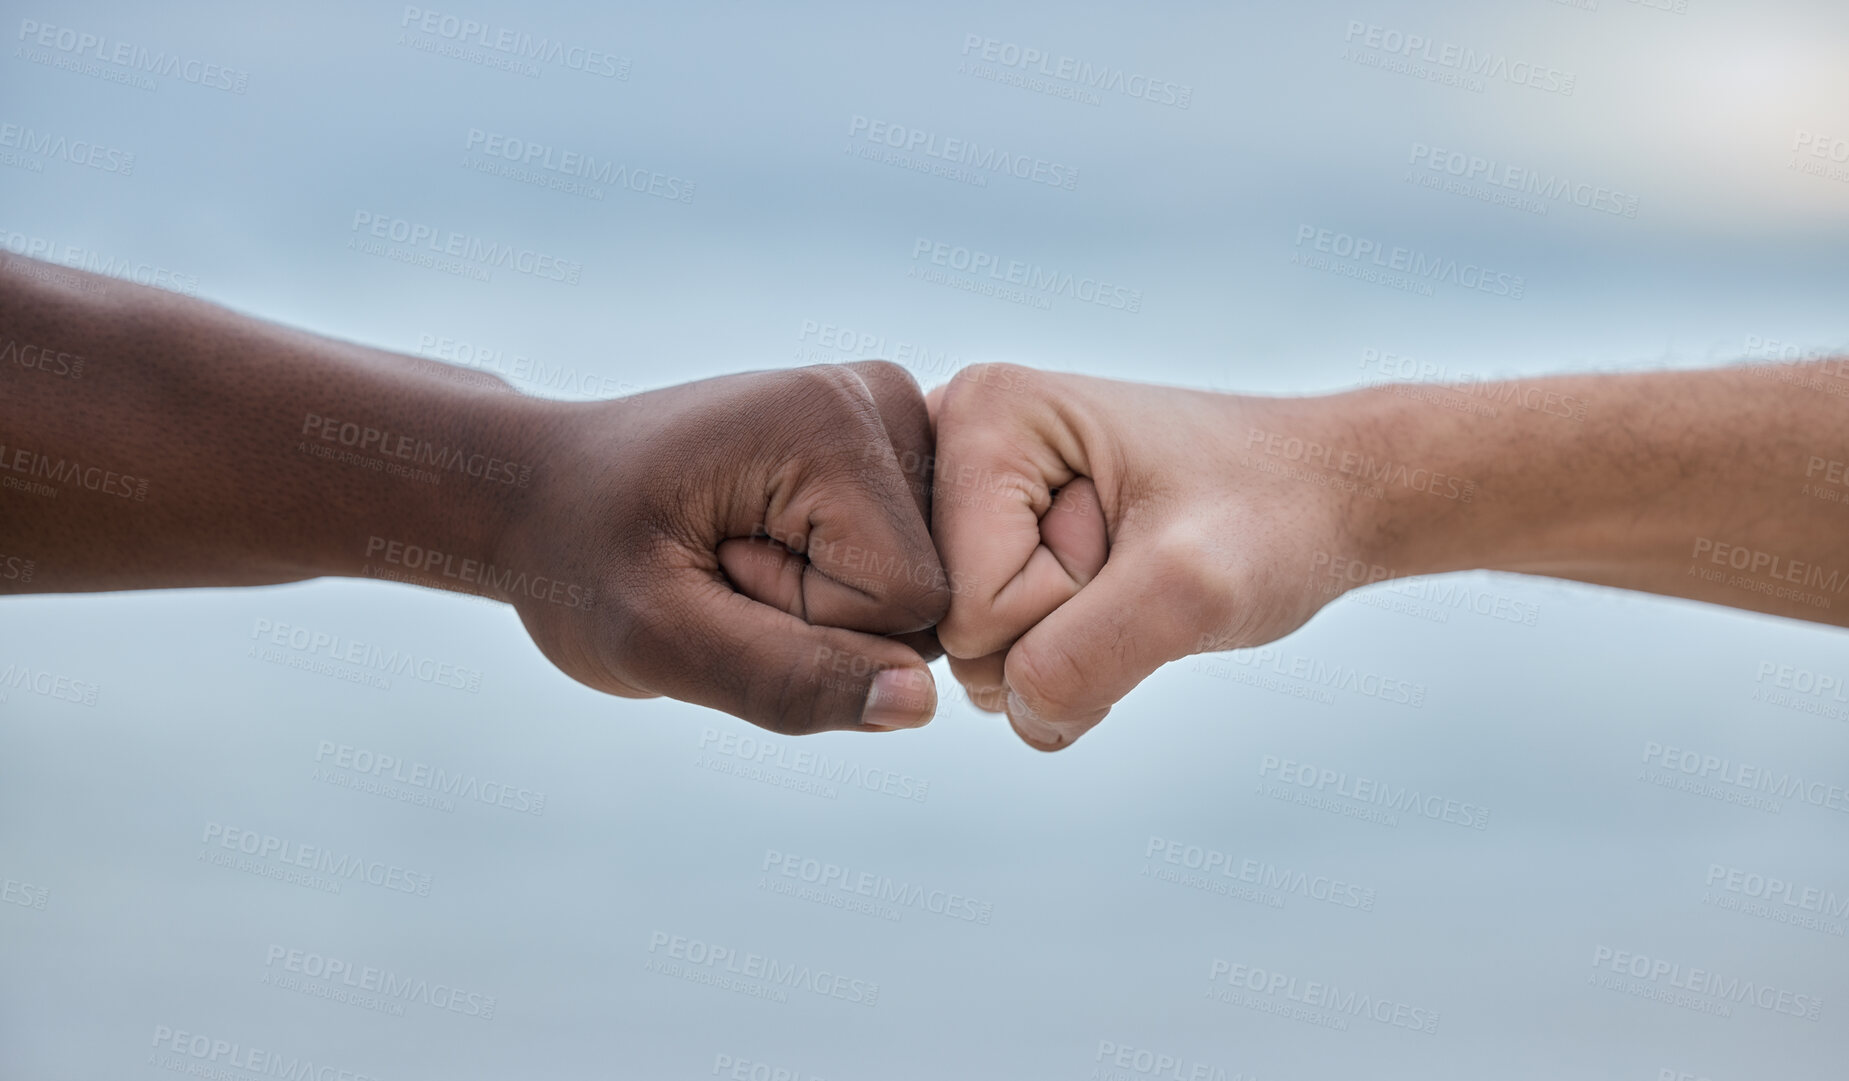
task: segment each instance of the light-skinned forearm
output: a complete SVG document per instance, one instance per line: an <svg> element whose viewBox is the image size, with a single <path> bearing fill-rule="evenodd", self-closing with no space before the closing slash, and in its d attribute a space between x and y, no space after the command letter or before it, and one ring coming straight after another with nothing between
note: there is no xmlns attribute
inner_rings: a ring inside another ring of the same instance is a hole
<svg viewBox="0 0 1849 1081"><path fill-rule="evenodd" d="M1554 377L1449 390L1419 385L1378 387L1325 400L1335 422L1325 429L1339 468L1342 454L1354 454L1345 473L1373 487L1348 496L1356 551L1377 578L1482 568L1539 574L1693 599L1849 626L1849 360L1810 363L1615 375Z"/></svg>

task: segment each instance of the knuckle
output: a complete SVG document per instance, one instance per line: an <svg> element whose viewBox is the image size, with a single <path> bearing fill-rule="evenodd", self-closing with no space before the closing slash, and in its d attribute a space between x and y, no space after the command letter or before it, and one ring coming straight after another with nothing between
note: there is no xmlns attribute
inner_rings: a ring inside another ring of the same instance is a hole
<svg viewBox="0 0 1849 1081"><path fill-rule="evenodd" d="M844 366L821 364L794 369L785 374L790 386L798 398L817 407L834 409L849 408L857 411L869 404L866 386L857 374Z"/></svg>
<svg viewBox="0 0 1849 1081"><path fill-rule="evenodd" d="M1208 532L1192 527L1179 527L1166 532L1152 550L1148 572L1152 593L1160 599L1164 609L1179 627L1192 631L1225 626L1236 613L1237 601L1228 568L1232 565L1231 555L1223 541Z"/></svg>
<svg viewBox="0 0 1849 1081"><path fill-rule="evenodd" d="M957 596L952 599L942 620L937 628L939 641L948 655L969 660L995 652L999 630L986 611L980 610L973 597Z"/></svg>
<svg viewBox="0 0 1849 1081"><path fill-rule="evenodd" d="M993 400L992 392L998 389L1031 391L1039 376L1033 369L1005 362L986 362L966 366L954 374L945 392L943 407L945 415L954 415L969 411L980 403Z"/></svg>
<svg viewBox="0 0 1849 1081"><path fill-rule="evenodd" d="M884 448L883 426L875 401L858 375L842 366L818 365L788 371L782 416L792 436L801 439L801 454L815 466L827 462L830 474L846 482L858 478L875 457L874 448Z"/></svg>
<svg viewBox="0 0 1849 1081"><path fill-rule="evenodd" d="M822 678L812 666L799 663L785 663L768 670L749 674L745 688L745 707L749 712L747 721L782 735L806 735L825 730L842 720L838 715L842 695L830 690L831 682Z"/></svg>
<svg viewBox="0 0 1849 1081"><path fill-rule="evenodd" d="M1078 714L1087 687L1086 670L1069 648L1056 642L1017 646L1009 651L1005 664L1005 684L1035 713L1048 720L1057 720Z"/></svg>
<svg viewBox="0 0 1849 1081"><path fill-rule="evenodd" d="M967 658L978 655L969 648L974 644L969 631L964 626L964 621L958 618L958 607L953 603L950 610L937 627L938 638L947 655L953 658Z"/></svg>
<svg viewBox="0 0 1849 1081"><path fill-rule="evenodd" d="M1040 373L1034 369L1007 362L986 362L970 366L959 372L972 384L989 388L1010 389L1030 389Z"/></svg>
<svg viewBox="0 0 1849 1081"><path fill-rule="evenodd" d="M748 677L746 699L748 714L746 719L766 729L787 735L807 734L819 729L821 719L815 716L817 703L813 688L794 665L775 670L751 673Z"/></svg>
<svg viewBox="0 0 1849 1081"><path fill-rule="evenodd" d="M918 385L911 372L896 362L880 359L856 362L855 366L862 378L871 388L891 391L909 388L914 396L919 396Z"/></svg>
<svg viewBox="0 0 1849 1081"><path fill-rule="evenodd" d="M902 602L906 611L926 621L928 626L938 626L947 618L952 606L952 596L943 567L936 559L920 560L918 566L902 580Z"/></svg>

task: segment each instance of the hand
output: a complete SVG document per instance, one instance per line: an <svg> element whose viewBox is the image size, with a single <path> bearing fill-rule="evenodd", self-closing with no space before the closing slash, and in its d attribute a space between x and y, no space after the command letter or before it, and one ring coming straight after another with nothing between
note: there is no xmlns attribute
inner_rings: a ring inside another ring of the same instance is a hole
<svg viewBox="0 0 1849 1081"><path fill-rule="evenodd" d="M1254 398L1042 372L1004 364L969 367L929 397L937 439L934 535L956 591L938 632L955 674L979 706L1006 711L1018 735L1042 751L1063 748L1103 719L1113 704L1160 665L1193 653L1261 645L1296 629L1333 596L1311 579L1313 553L1347 552L1349 493L1244 464L1249 432L1303 431L1318 418L1301 400Z"/></svg>
<svg viewBox="0 0 1849 1081"><path fill-rule="evenodd" d="M630 697L665 695L717 708L782 734L917 727L935 712L935 688L925 660L936 653L931 629L949 605L946 579L928 533L930 424L916 384L897 365L873 362L726 376L606 402L566 407L528 509L510 526L499 557L508 568L541 568L553 580L595 586L591 611L517 595L511 598L538 646L565 672L595 689Z"/></svg>

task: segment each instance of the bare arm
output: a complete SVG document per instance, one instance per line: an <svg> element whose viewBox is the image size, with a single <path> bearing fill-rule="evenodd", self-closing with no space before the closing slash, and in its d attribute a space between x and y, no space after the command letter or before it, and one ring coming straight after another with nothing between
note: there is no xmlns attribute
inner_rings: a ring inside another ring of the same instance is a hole
<svg viewBox="0 0 1849 1081"><path fill-rule="evenodd" d="M1565 377L1463 387L1387 386L1329 399L1330 437L1340 475L1366 481L1375 492L1349 501L1358 554L1368 561L1368 581L1483 567L1612 585L1849 627L1849 474L1849 361L1827 360L1807 364ZM1275 440L1256 440L1248 431L1248 453L1277 453Z"/></svg>
<svg viewBox="0 0 1849 1081"><path fill-rule="evenodd" d="M324 575L369 576L477 594L513 603L539 647L568 674L597 689L629 697L665 694L721 709L778 731L912 727L931 719L935 697L923 655L949 592L928 532L929 423L918 388L900 368L875 362L730 376L605 402L565 403L528 398L481 374L306 334L145 287L0 257L0 592L260 585Z"/></svg>
<svg viewBox="0 0 1849 1081"><path fill-rule="evenodd" d="M1330 400L1342 441L1373 460L1362 467L1387 470L1377 498L1352 500L1356 538L1376 578L1480 568L1532 573L1695 599L1849 627L1849 401L1849 360L1810 363L1600 376L1567 376L1449 390L1421 387L1378 388ZM1420 468L1476 488L1468 503L1414 477ZM1457 408L1468 403L1487 405L1493 412ZM1407 393L1431 390L1437 401Z"/></svg>
<svg viewBox="0 0 1849 1081"><path fill-rule="evenodd" d="M1478 568L1527 572L1677 596L1849 626L1849 362L1835 361L1690 372L1560 377L1454 388L1398 384L1315 398L1262 398L1135 384L998 366L970 369L932 395L939 451L934 531L951 576L991 585L958 591L939 634L973 700L1004 708L1030 744L1059 748L1101 720L1112 704L1161 664L1192 653L1257 646L1292 632L1341 592L1387 578Z"/></svg>
<svg viewBox="0 0 1849 1081"><path fill-rule="evenodd" d="M533 490L531 472L548 451L542 403L520 397L494 377L294 331L198 301L64 268L45 281L28 259L0 257L0 550L36 561L34 582L0 581L0 589L72 591L275 583L326 574L359 575L371 536L446 542L454 550L488 557Z"/></svg>

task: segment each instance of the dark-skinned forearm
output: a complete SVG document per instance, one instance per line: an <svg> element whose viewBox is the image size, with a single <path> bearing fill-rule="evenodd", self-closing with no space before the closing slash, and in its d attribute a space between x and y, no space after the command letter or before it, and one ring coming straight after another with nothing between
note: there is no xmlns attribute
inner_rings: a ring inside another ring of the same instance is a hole
<svg viewBox="0 0 1849 1081"><path fill-rule="evenodd" d="M173 294L63 268L51 276L29 260L0 257L0 551L36 564L30 581L0 577L0 593L265 584L317 576L373 573L387 544L418 545L489 563L544 461L552 418L571 407L518 396L492 376L306 334ZM429 584L473 592L492 592L464 576L429 574Z"/></svg>

